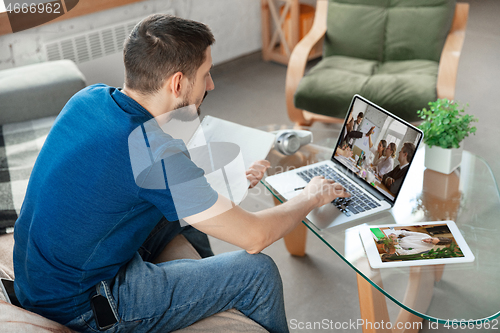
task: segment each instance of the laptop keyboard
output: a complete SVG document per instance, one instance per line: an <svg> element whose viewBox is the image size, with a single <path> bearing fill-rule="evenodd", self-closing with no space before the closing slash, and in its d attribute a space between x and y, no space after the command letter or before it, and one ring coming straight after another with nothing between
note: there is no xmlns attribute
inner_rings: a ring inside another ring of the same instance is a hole
<svg viewBox="0 0 500 333"><path fill-rule="evenodd" d="M328 179L332 179L336 182L341 184L352 196L348 198L338 198L331 202L347 216L364 212L379 207L379 203L370 198L366 195L349 181L348 181L339 173L327 165L322 165L296 173L308 183L314 176L323 176Z"/></svg>

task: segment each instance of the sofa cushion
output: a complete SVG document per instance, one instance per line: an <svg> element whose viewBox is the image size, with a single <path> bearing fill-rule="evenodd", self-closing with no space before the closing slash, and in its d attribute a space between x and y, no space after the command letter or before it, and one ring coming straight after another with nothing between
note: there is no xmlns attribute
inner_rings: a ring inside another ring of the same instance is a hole
<svg viewBox="0 0 500 333"><path fill-rule="evenodd" d="M43 317L39 315L17 307L13 305L9 304L2 300L0 300L0 324L2 332L35 333L51 332L54 333L70 333L75 332L70 329L58 323Z"/></svg>
<svg viewBox="0 0 500 333"><path fill-rule="evenodd" d="M344 118L354 94L357 93L389 111L410 122L419 120L416 111L427 106L429 101L437 99L436 86L437 82L438 62L426 60L390 61L392 62L379 63L375 61L339 56L332 56L322 60L303 77L296 91L294 102L298 108L319 114L340 118Z"/></svg>
<svg viewBox="0 0 500 333"><path fill-rule="evenodd" d="M380 65L372 76L367 81L360 91L361 95L400 117L405 120L410 121L416 121L420 119L415 111L428 106L428 102L437 99L436 85L437 81L438 63L433 61L425 60L411 60L407 61L388 62Z"/></svg>
<svg viewBox="0 0 500 333"><path fill-rule="evenodd" d="M55 322L28 311L6 303L3 293L0 293L0 323L1 331L12 332L34 333L41 332L73 332L73 331ZM214 315L199 321L183 329L175 331L177 333L187 333L194 332L215 333L229 331L234 332L263 333L268 332L264 328L235 309L231 309ZM155 260L155 262L160 262L186 258L189 259L199 259L201 258L192 245L188 242L184 236L178 234L165 248ZM14 275L12 261L12 253L14 242L12 233L0 236L0 277L13 279Z"/></svg>
<svg viewBox="0 0 500 333"><path fill-rule="evenodd" d="M0 118L0 124L18 122L50 116L58 114L62 109L68 100L78 91L82 89L86 86L85 79L73 61L67 60L59 60L61 61L44 62L31 65L8 69L0 71L0 103L1 107Z"/></svg>
<svg viewBox="0 0 500 333"><path fill-rule="evenodd" d="M58 333L72 333L74 331L58 323L36 314L17 307L0 300L0 324L2 332L21 333L41 333L45 332ZM232 309L201 320L194 324L179 330L173 332L178 333L193 333L197 332L210 333L228 332L255 333L263 333L268 332L263 328L237 310Z"/></svg>
<svg viewBox="0 0 500 333"><path fill-rule="evenodd" d="M388 11L386 29L383 61L421 59L439 62L440 57L448 32L450 29L454 13L455 4L455 0L391 0L392 4Z"/></svg>
<svg viewBox="0 0 500 333"><path fill-rule="evenodd" d="M438 61L453 19L455 4L455 0L330 0L328 7L327 31L324 42L324 57L335 55L340 55L380 61L421 59Z"/></svg>
<svg viewBox="0 0 500 333"><path fill-rule="evenodd" d="M173 333L218 333L222 332L243 333L263 333L268 332L264 328L247 317L240 312L234 309L231 309L226 311L209 317L199 321L194 324L182 329L176 331Z"/></svg>
<svg viewBox="0 0 500 333"><path fill-rule="evenodd" d="M347 3L330 2L328 8L327 32L325 38L323 56L328 57L334 55L340 55L372 60L382 61L383 53L384 35L387 10L376 1L369 0L360 5L359 2L355 4ZM382 4L389 1L385 0Z"/></svg>
<svg viewBox="0 0 500 333"><path fill-rule="evenodd" d="M294 97L294 103L298 108L320 114L343 118L346 114L353 95L353 91L359 93L371 75L375 72L377 65L377 61L340 56L331 56L322 60L302 78Z"/></svg>
<svg viewBox="0 0 500 333"><path fill-rule="evenodd" d="M13 253L14 241L13 234L5 234L0 236L0 278L14 279L13 260ZM0 293L0 299L5 300L2 293Z"/></svg>

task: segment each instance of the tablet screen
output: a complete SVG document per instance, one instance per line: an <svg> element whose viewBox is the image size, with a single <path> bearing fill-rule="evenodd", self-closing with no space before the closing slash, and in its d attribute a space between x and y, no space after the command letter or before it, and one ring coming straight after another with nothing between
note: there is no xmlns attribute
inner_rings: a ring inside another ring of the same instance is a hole
<svg viewBox="0 0 500 333"><path fill-rule="evenodd" d="M360 233L370 265L374 268L405 266L430 265L471 262L474 261L474 257L467 244L453 221L440 221L438 222L424 222L417 224L400 225L396 224L388 225L371 226L365 225L360 229Z"/></svg>

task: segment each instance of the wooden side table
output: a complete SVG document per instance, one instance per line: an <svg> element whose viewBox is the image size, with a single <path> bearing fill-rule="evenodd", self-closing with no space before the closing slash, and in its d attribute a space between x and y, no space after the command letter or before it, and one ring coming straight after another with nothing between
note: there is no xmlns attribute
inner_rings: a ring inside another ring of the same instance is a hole
<svg viewBox="0 0 500 333"><path fill-rule="evenodd" d="M300 5L299 0L261 0L262 30L262 53L264 61L273 61L287 65L293 49L297 44L301 38L300 33ZM316 47L314 47L309 56L309 60L315 58L320 57L322 53L322 41L320 41ZM290 28L286 32L284 26L288 16ZM280 10L281 5L284 7ZM273 31L273 25L275 28Z"/></svg>

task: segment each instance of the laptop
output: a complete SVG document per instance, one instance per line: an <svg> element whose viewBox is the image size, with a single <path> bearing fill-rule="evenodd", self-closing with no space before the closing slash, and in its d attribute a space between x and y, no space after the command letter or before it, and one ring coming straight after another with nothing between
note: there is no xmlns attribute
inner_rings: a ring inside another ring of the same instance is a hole
<svg viewBox="0 0 500 333"><path fill-rule="evenodd" d="M369 216L393 208L413 160L407 161L410 155L414 155L423 138L423 132L419 129L359 95L354 95L349 108L335 148L330 160L320 162L267 177L265 181L269 187L285 201L289 200L299 194L303 187L315 176L323 176L339 183L351 194L351 198L338 198L331 203L315 209L306 218L319 228L323 229ZM395 157L390 161L385 161L384 165L392 166L393 173L378 174L381 160L377 158L376 150L381 140L385 140L387 147L392 142L396 144ZM356 124L352 126L347 126L351 115ZM386 180L389 175L393 175L392 180ZM403 147L403 154L399 154Z"/></svg>

